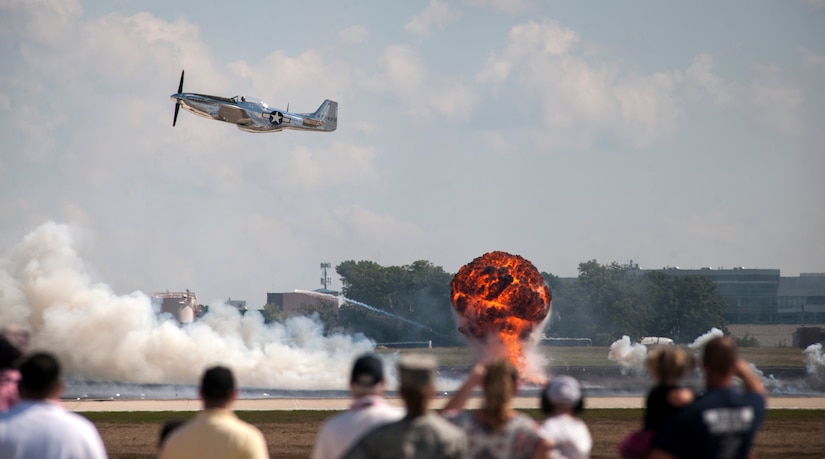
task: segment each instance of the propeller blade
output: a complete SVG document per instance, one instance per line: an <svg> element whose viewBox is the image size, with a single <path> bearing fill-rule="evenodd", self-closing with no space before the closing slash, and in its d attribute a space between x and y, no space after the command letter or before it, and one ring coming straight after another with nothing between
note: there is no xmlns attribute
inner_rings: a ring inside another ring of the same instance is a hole
<svg viewBox="0 0 825 459"><path fill-rule="evenodd" d="M178 101L175 105L174 115L173 120L173 127L175 127L180 107L180 102ZM182 93L184 78L184 70L182 70L179 84L178 88L177 93L178 94Z"/></svg>

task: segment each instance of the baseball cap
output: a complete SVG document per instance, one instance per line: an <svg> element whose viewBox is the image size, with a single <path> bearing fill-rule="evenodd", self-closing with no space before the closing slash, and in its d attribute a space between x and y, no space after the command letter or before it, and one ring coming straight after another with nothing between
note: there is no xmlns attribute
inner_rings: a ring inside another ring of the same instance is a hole
<svg viewBox="0 0 825 459"><path fill-rule="evenodd" d="M365 387L371 387L383 381L383 363L375 354L364 354L354 361L350 382L354 385Z"/></svg>
<svg viewBox="0 0 825 459"><path fill-rule="evenodd" d="M435 371L437 367L437 361L434 356L422 354L407 354L399 358L398 366L400 385L403 388L416 389L422 389L435 386Z"/></svg>
<svg viewBox="0 0 825 459"><path fill-rule="evenodd" d="M581 390L579 382L575 378L565 375L554 377L548 384L545 390L545 395L550 402L557 405L575 406L581 399Z"/></svg>

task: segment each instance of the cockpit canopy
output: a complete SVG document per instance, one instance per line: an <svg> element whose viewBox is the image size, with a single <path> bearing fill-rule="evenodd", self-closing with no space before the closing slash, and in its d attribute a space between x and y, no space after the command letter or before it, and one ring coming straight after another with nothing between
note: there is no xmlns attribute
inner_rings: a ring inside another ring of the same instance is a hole
<svg viewBox="0 0 825 459"><path fill-rule="evenodd" d="M239 103L244 102L252 103L260 105L264 107L269 107L265 102L258 98L239 95L234 96L230 99L235 103Z"/></svg>

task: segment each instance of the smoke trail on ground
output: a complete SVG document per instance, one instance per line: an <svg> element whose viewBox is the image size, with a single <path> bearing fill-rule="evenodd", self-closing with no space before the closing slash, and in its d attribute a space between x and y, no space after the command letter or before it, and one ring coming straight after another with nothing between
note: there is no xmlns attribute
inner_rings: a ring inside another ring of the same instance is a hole
<svg viewBox="0 0 825 459"><path fill-rule="evenodd" d="M693 350L701 352L706 344L712 339L719 336L724 336L724 333L719 329L714 326L711 330L700 336L695 339L688 347Z"/></svg>
<svg viewBox="0 0 825 459"><path fill-rule="evenodd" d="M809 375L814 375L818 377L825 377L825 355L823 355L821 343L810 344L804 351L806 367Z"/></svg>
<svg viewBox="0 0 825 459"><path fill-rule="evenodd" d="M627 374L628 371L642 372L645 368L645 360L647 356L647 347L640 343L631 343L629 336L625 335L622 338L612 343L608 355L608 359L619 363L622 367L623 374ZM691 349L700 353L706 343L711 339L717 336L723 336L723 332L715 327L706 333L696 338L688 347Z"/></svg>
<svg viewBox="0 0 825 459"><path fill-rule="evenodd" d="M640 372L644 369L645 364L645 360L647 356L647 349L644 345L637 343L631 344L630 336L624 335L622 338L611 344L608 355L609 360L618 362L622 367L622 373L626 375L629 370Z"/></svg>
<svg viewBox="0 0 825 459"><path fill-rule="evenodd" d="M182 326L170 318L158 317L148 296L139 290L125 295L116 294L107 284L93 281L85 263L76 249L72 230L66 225L46 223L25 236L0 267L0 324L20 323L32 333L31 348L52 351L63 361L68 376L90 380L120 381L145 384L195 384L204 369L217 363L232 367L241 386L292 389L345 389L352 359L359 354L373 350L375 343L365 338L338 334L325 337L319 321L303 317L290 318L283 324L265 325L260 314L241 315L235 308L219 303L209 305L209 313L196 322ZM388 372L393 376L392 365L387 365Z"/></svg>

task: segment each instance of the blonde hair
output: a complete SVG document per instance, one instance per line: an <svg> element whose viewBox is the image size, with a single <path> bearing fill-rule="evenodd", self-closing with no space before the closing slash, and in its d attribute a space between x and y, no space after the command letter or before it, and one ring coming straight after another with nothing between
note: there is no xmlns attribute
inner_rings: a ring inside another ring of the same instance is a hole
<svg viewBox="0 0 825 459"><path fill-rule="evenodd" d="M694 368L695 362L694 356L678 346L660 346L651 351L647 358L646 363L648 371L656 380L660 384L672 385L685 376Z"/></svg>
<svg viewBox="0 0 825 459"><path fill-rule="evenodd" d="M497 359L485 365L486 371L482 384L484 395L483 411L486 419L492 431L496 431L508 421L509 415L509 405L514 393L518 376L518 372L511 362L507 359Z"/></svg>

